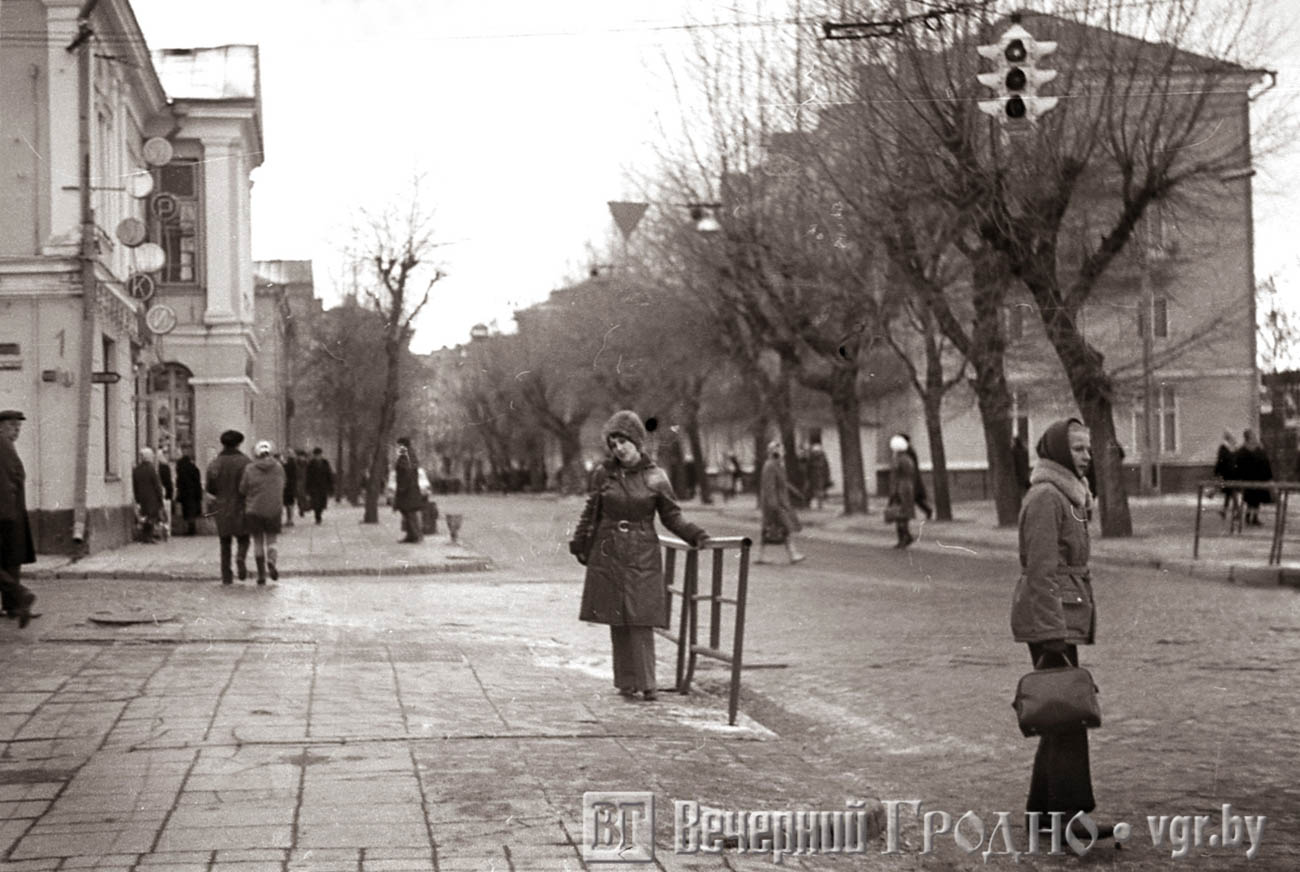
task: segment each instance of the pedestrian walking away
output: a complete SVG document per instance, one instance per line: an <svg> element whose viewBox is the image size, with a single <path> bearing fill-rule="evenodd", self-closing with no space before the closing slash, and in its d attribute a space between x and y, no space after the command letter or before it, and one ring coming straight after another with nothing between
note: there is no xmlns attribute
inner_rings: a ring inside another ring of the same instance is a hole
<svg viewBox="0 0 1300 872"><path fill-rule="evenodd" d="M568 548L586 568L579 618L583 621L610 625L614 685L622 696L632 700L639 692L648 701L657 697L653 628L669 626L669 607L655 516L675 535L698 548L708 543L706 531L684 519L667 473L642 452L648 435L639 417L630 410L617 411L601 429L608 458L596 469L594 485Z"/></svg>
<svg viewBox="0 0 1300 872"><path fill-rule="evenodd" d="M202 513L203 489L200 471L188 453L183 453L177 462L176 475L176 494L181 506L182 519L185 524L185 535L192 536L196 534L196 520Z"/></svg>
<svg viewBox="0 0 1300 872"><path fill-rule="evenodd" d="M905 549L916 539L910 531L910 522L915 514L915 489L917 477L916 465L909 453L910 444L903 434L896 434L890 438L889 446L892 453L890 473L889 498L886 508L887 518L892 520L896 527L897 537L895 548Z"/></svg>
<svg viewBox="0 0 1300 872"><path fill-rule="evenodd" d="M407 437L397 439L397 457L394 470L395 486L393 505L394 509L401 513L404 536L400 543L419 543L423 540L421 512L425 502L419 483L419 471L418 462Z"/></svg>
<svg viewBox="0 0 1300 872"><path fill-rule="evenodd" d="M33 538L25 500L25 469L16 448L25 416L21 411L11 409L0 411L0 595L6 614L17 619L19 628L25 628L35 615L32 610L36 595L21 583L21 569L23 565L34 563L36 558Z"/></svg>
<svg viewBox="0 0 1300 872"><path fill-rule="evenodd" d="M768 446L768 456L763 465L760 477L761 532L759 554L755 561L759 564L767 563L765 549L768 544L784 545L791 565L803 561L806 557L797 550L792 536L803 528L792 506L790 498L792 494L799 496L798 492L789 484L784 464L784 451L780 441L772 441Z"/></svg>
<svg viewBox="0 0 1300 872"><path fill-rule="evenodd" d="M328 500L333 491L334 482L332 470L320 447L315 447L312 458L307 464L305 480L306 490L317 526L322 523L322 514L328 504Z"/></svg>
<svg viewBox="0 0 1300 872"><path fill-rule="evenodd" d="M261 440L255 446L253 462L244 465L238 489L244 501L245 528L252 542L257 570L256 584L265 586L268 574L273 581L278 579L276 539L281 530L281 509L285 487L285 473L281 464L273 455L273 446L268 440Z"/></svg>
<svg viewBox="0 0 1300 872"><path fill-rule="evenodd" d="M1267 453L1253 430L1248 429L1243 432L1243 443L1234 456L1235 474L1239 480L1266 482L1272 479L1271 465ZM1264 488L1245 488L1241 494L1244 505L1244 524L1260 527L1259 509L1262 504L1271 502L1271 492Z"/></svg>
<svg viewBox="0 0 1300 872"><path fill-rule="evenodd" d="M155 527L161 520L164 503L164 489L154 461L154 452L149 447L140 449L140 460L133 470L132 476L133 496L137 507L139 528L138 538L145 543L152 543L156 542Z"/></svg>
<svg viewBox="0 0 1300 872"><path fill-rule="evenodd" d="M1228 481L1237 479L1236 464L1236 455L1238 449L1235 438L1231 432L1225 431L1222 440L1217 449L1215 465L1213 471L1213 476L1221 480ZM1219 513L1221 517L1226 517L1231 511L1234 515L1240 503L1240 493L1238 489L1227 487L1223 487L1224 501Z"/></svg>
<svg viewBox="0 0 1300 872"><path fill-rule="evenodd" d="M250 463L250 458L238 449L245 437L239 431L227 430L219 438L224 448L208 466L206 486L207 492L215 497L214 513L220 545L220 570L222 584L228 585L233 583L231 560L232 543L237 543L236 569L240 580L246 579L248 574L246 562L250 541L244 522L244 499L239 489L244 467Z"/></svg>
<svg viewBox="0 0 1300 872"><path fill-rule="evenodd" d="M282 467L285 479L282 497L285 517L284 526L293 526L295 510L297 499L297 485L299 469L292 452L285 451L283 455Z"/></svg>
<svg viewBox="0 0 1300 872"><path fill-rule="evenodd" d="M816 509L821 510L824 506L828 490L831 486L830 465L820 442L816 442L811 445L809 456L809 473L808 478L812 496L816 503Z"/></svg>
<svg viewBox="0 0 1300 872"><path fill-rule="evenodd" d="M311 506L310 498L306 489L307 477L307 470L310 463L310 459L305 449L300 448L295 450L295 462L296 472L295 479L296 497L298 509L298 517L304 517Z"/></svg>
<svg viewBox="0 0 1300 872"><path fill-rule="evenodd" d="M1076 418L1054 422L1044 432L1036 447L1037 460L1031 472L1031 485L1023 501L1019 518L1019 558L1021 571L1012 599L1010 622L1014 641L1027 644L1034 669L1079 664L1078 646L1094 644L1096 615L1089 565L1090 543L1088 526L1093 501L1083 476L1091 461L1090 431ZM1081 725L1042 735L1034 760L1026 811L1039 813L1040 827L1049 824L1051 812L1061 812L1067 822L1079 813L1090 814L1095 808L1086 728ZM1109 825L1097 825L1102 838L1114 834Z"/></svg>
<svg viewBox="0 0 1300 872"><path fill-rule="evenodd" d="M907 445L906 451L913 465L913 497L915 506L921 509L927 520L933 518L933 510L928 499L928 495L920 468L919 457L913 445L909 434L901 434Z"/></svg>

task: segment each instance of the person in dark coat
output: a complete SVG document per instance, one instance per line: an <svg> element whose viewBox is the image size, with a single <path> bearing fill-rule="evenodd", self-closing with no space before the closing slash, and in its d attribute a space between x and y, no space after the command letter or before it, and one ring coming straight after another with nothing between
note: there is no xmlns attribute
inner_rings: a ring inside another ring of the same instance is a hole
<svg viewBox="0 0 1300 872"><path fill-rule="evenodd" d="M182 518L186 524L185 534L191 536L196 534L196 520L202 513L203 490L200 471L188 454L184 452L177 462L176 475L176 496L181 506Z"/></svg>
<svg viewBox="0 0 1300 872"><path fill-rule="evenodd" d="M684 519L667 474L642 452L648 434L636 413L625 410L614 413L601 431L609 457L599 468L596 481L568 548L587 567L579 617L583 621L610 625L615 685L621 695L630 699L640 691L647 701L657 698L653 628L669 626L669 605L655 520L656 513L668 531L698 548L707 545L706 531Z"/></svg>
<svg viewBox="0 0 1300 872"><path fill-rule="evenodd" d="M1022 437L1018 434L1013 438L1011 449L1014 475L1022 500L1024 495L1030 487L1030 471L1027 447Z"/></svg>
<svg viewBox="0 0 1300 872"><path fill-rule="evenodd" d="M313 451L313 455L307 466L305 480L306 490L315 518L316 525L322 524L322 514L328 504L328 500L333 490L334 483L332 470L328 461L323 455L323 450L317 446Z"/></svg>
<svg viewBox="0 0 1300 872"><path fill-rule="evenodd" d="M1243 432L1243 443L1235 456L1235 474L1240 481L1272 481L1271 465L1265 449L1253 430L1248 429ZM1245 488L1241 494L1245 507L1244 524L1259 526L1259 506L1271 501L1271 491L1263 488Z"/></svg>
<svg viewBox="0 0 1300 872"><path fill-rule="evenodd" d="M244 580L248 575L246 560L251 540L244 523L244 499L239 489L244 468L252 461L239 448L245 438L239 431L227 430L219 437L224 448L208 466L206 486L207 492L216 498L214 512L220 544L221 580L224 585L232 584L231 557L232 539L238 542L236 565L239 579Z"/></svg>
<svg viewBox="0 0 1300 872"><path fill-rule="evenodd" d="M140 539L146 543L155 543L154 527L161 520L164 501L164 489L154 461L154 451L146 446L140 450L140 460L134 469L132 475L133 495L141 521Z"/></svg>
<svg viewBox="0 0 1300 872"><path fill-rule="evenodd" d="M1012 598L1010 621L1014 641L1027 644L1034 669L1079 664L1077 645L1094 643L1096 616L1089 566L1090 544L1088 525L1093 500L1083 476L1091 461L1090 430L1076 418L1054 422L1044 432L1035 449L1039 459L1031 471L1031 486L1023 501L1019 518L1019 557L1021 573ZM1062 812L1067 823L1078 813L1088 814L1095 808L1086 728L1081 726L1042 735L1035 758L1026 810L1040 813L1039 826L1050 827L1050 812ZM1114 833L1108 825L1097 825L1101 838Z"/></svg>
<svg viewBox="0 0 1300 872"><path fill-rule="evenodd" d="M1231 432L1225 431L1222 440L1217 449L1215 465L1213 469L1213 476L1224 481L1237 480L1236 463L1237 443ZM1231 487L1223 487L1224 501L1219 513L1221 517L1226 517L1230 510L1234 510L1240 497L1239 490Z"/></svg>
<svg viewBox="0 0 1300 872"><path fill-rule="evenodd" d="M806 559L794 545L792 536L803 528L792 506L791 495L800 496L797 490L789 484L784 463L784 450L781 442L775 440L768 445L768 459L764 462L760 476L760 489L761 523L759 555L754 562L760 564L767 563L765 549L768 544L781 544L785 546L791 565Z"/></svg>
<svg viewBox="0 0 1300 872"><path fill-rule="evenodd" d="M893 510L897 536L896 548L905 549L916 539L910 532L910 520L915 516L917 470L916 465L908 451L911 445L904 434L896 434L890 438L889 446L892 453L890 473L889 507Z"/></svg>
<svg viewBox="0 0 1300 872"><path fill-rule="evenodd" d="M408 438L403 437L398 440L395 467L395 492L393 500L394 509L401 513L404 538L398 541L402 543L418 543L422 541L422 526L420 514L425 502L419 483L419 465Z"/></svg>
<svg viewBox="0 0 1300 872"><path fill-rule="evenodd" d="M304 449L298 448L295 452L296 475L295 477L296 495L299 517L303 517L312 505L306 488L307 476L307 471L310 461L308 454Z"/></svg>
<svg viewBox="0 0 1300 872"><path fill-rule="evenodd" d="M282 466L285 477L282 499L285 512L284 526L293 526L298 487L297 487L299 468L294 456L291 452L285 451Z"/></svg>
<svg viewBox="0 0 1300 872"><path fill-rule="evenodd" d="M17 618L19 627L24 629L34 616L31 608L36 599L35 594L21 583L21 566L35 562L36 556L25 499L25 469L15 447L25 417L20 410L0 410L0 592L7 615Z"/></svg>
<svg viewBox="0 0 1300 872"><path fill-rule="evenodd" d="M823 508L831 481L830 465L820 441L812 444L809 450L809 463L808 478L811 496L811 500L815 500L817 509Z"/></svg>
<svg viewBox="0 0 1300 872"><path fill-rule="evenodd" d="M928 495L920 468L919 457L913 445L909 434L903 433L902 436L907 443L906 452L912 462L914 473L913 491L914 491L914 504L923 511L928 521L933 515L933 510L928 499Z"/></svg>

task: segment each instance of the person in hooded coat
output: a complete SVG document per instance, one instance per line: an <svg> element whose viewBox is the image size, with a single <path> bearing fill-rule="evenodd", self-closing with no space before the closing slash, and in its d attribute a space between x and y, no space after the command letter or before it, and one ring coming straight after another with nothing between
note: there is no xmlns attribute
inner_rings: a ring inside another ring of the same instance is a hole
<svg viewBox="0 0 1300 872"><path fill-rule="evenodd" d="M273 446L268 440L260 440L255 447L255 459L243 468L238 490L244 500L245 528L253 542L258 585L265 585L268 572L272 580L278 580L276 538L281 530L281 509L285 487L285 475L282 465L273 455Z"/></svg>
<svg viewBox="0 0 1300 872"><path fill-rule="evenodd" d="M648 434L639 417L630 410L617 411L602 428L602 437L609 457L594 475L594 486L568 548L586 568L579 618L584 621L610 625L615 685L621 695L630 699L640 692L647 701L657 698L653 628L669 626L669 605L655 520L656 513L668 531L698 548L706 545L706 531L684 519L667 474L643 452Z"/></svg>
<svg viewBox="0 0 1300 872"><path fill-rule="evenodd" d="M1052 423L1044 432L1036 447L1038 459L1030 473L1030 488L1023 499L1019 519L1019 555L1021 574L1013 594L1010 620L1014 640L1026 644L1035 670L1064 665L1079 666L1078 646L1095 642L1096 614L1089 567L1090 543L1088 526L1093 500L1083 475L1091 462L1090 432L1082 422L1073 418ZM1050 812L1064 812L1064 822L1095 809L1086 728L1081 726L1041 735L1034 761L1026 811L1040 813L1040 827L1050 827ZM1114 832L1107 825L1097 825L1101 838Z"/></svg>
<svg viewBox="0 0 1300 872"><path fill-rule="evenodd" d="M910 443L904 434L896 434L890 438L889 446L892 453L889 490L889 506L894 509L897 538L895 548L904 549L915 541L915 537L910 531L910 521L915 516L916 494L916 485L918 481L918 474L916 465L912 458Z"/></svg>
<svg viewBox="0 0 1300 872"><path fill-rule="evenodd" d="M392 507L402 515L402 525L404 536L399 542L418 544L423 540L421 512L425 504L425 499L419 485L419 468L418 461L407 437L397 439L397 457L394 470L395 490Z"/></svg>
<svg viewBox="0 0 1300 872"><path fill-rule="evenodd" d="M1248 429L1243 432L1243 443L1234 456L1235 474L1238 480L1266 482L1272 480L1272 472L1269 458L1264 447L1253 430ZM1247 488L1242 491L1242 498L1245 508L1244 524L1255 526L1260 526L1259 510L1261 505L1272 501L1271 490L1264 488Z"/></svg>
<svg viewBox="0 0 1300 872"><path fill-rule="evenodd" d="M792 505L791 495L801 496L788 480L785 468L783 444L775 439L768 446L768 456L761 469L759 501L761 509L760 548L755 564L767 564L766 549L767 544L777 544L785 546L790 564L798 563L806 559L794 544L793 535L801 531L802 525Z"/></svg>
<svg viewBox="0 0 1300 872"><path fill-rule="evenodd" d="M244 519L244 498L238 489L244 468L251 460L239 448L244 439L243 434L233 429L221 433L220 439L223 449L208 466L206 477L206 491L215 497L214 513L220 545L220 567L222 584L228 585L233 583L231 564L232 539L238 542L237 567L239 580L245 580L248 574L246 560L250 542Z"/></svg>
<svg viewBox="0 0 1300 872"><path fill-rule="evenodd" d="M191 536L196 534L196 520L202 512L203 491L201 475L197 466L187 452L183 454L177 462L176 479L176 494L181 507L182 518L186 526L185 534Z"/></svg>
<svg viewBox="0 0 1300 872"><path fill-rule="evenodd" d="M146 446L140 450L140 461L133 470L132 477L134 501L137 505L141 521L140 539L146 543L156 542L154 528L162 519L164 500L164 489L154 461L154 451Z"/></svg>
<svg viewBox="0 0 1300 872"><path fill-rule="evenodd" d="M1222 440L1217 449L1215 466L1213 472L1214 477L1226 481L1237 479L1236 466L1236 457L1237 447L1235 439L1231 432L1225 431ZM1240 497L1239 490L1229 487L1223 487L1224 501L1219 513L1221 517L1226 517L1231 510L1235 512L1236 504Z"/></svg>

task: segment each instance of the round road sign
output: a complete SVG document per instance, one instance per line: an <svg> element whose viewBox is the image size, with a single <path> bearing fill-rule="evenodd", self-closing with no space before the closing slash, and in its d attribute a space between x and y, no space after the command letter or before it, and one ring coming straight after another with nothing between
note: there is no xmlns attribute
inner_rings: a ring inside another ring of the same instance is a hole
<svg viewBox="0 0 1300 872"><path fill-rule="evenodd" d="M147 228L143 221L134 217L127 217L120 222L116 229L117 238L122 244L128 247L135 247L145 241L147 234Z"/></svg>
<svg viewBox="0 0 1300 872"><path fill-rule="evenodd" d="M145 142L142 152L146 162L153 166L163 166L170 162L174 153L173 145L166 139L162 137L153 137Z"/></svg>
<svg viewBox="0 0 1300 872"><path fill-rule="evenodd" d="M129 194L138 199L146 197L152 192L154 185L152 174L147 170L137 170L127 175L125 186Z"/></svg>
<svg viewBox="0 0 1300 872"><path fill-rule="evenodd" d="M161 269L166 261L165 251L157 243L145 242L134 249L134 267L137 272L155 272Z"/></svg>
<svg viewBox="0 0 1300 872"><path fill-rule="evenodd" d="M155 334L162 335L169 333L177 326L178 318L173 308L163 304L156 304L149 309L145 317L146 326Z"/></svg>
<svg viewBox="0 0 1300 872"><path fill-rule="evenodd" d="M131 276L127 283L130 295L135 299L147 302L154 295L156 287L154 279L148 274L138 273Z"/></svg>

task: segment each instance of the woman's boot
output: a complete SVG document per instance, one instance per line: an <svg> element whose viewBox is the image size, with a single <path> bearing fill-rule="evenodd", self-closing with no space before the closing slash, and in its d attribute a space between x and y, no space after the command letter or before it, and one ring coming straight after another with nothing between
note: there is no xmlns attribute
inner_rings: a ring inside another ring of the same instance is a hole
<svg viewBox="0 0 1300 872"><path fill-rule="evenodd" d="M257 571L257 576L256 583L259 585L266 585L266 558L263 556L257 556L255 559Z"/></svg>
<svg viewBox="0 0 1300 872"><path fill-rule="evenodd" d="M279 576L276 564L277 558L277 553L275 547L270 547L267 550L266 564L267 562L267 571L271 580L278 580Z"/></svg>

